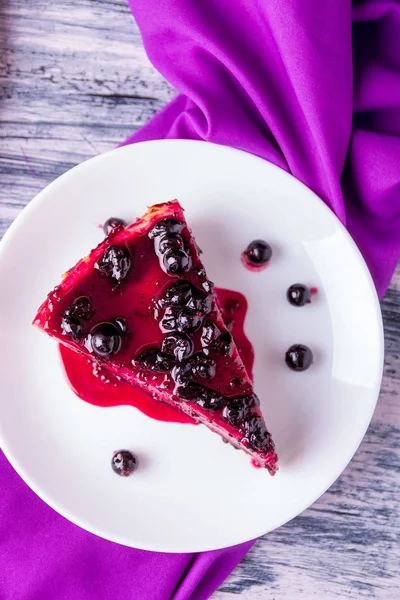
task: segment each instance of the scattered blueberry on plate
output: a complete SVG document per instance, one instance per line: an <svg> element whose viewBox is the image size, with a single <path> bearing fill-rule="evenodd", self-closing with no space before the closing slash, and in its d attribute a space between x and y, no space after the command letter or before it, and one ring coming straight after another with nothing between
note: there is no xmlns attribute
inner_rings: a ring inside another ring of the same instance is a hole
<svg viewBox="0 0 400 600"><path fill-rule="evenodd" d="M310 290L306 285L297 283L290 286L287 292L287 298L290 304L294 306L303 306L311 302L311 294Z"/></svg>
<svg viewBox="0 0 400 600"><path fill-rule="evenodd" d="M127 450L119 450L114 453L112 459L111 463L113 471L117 474L122 477L129 477L137 468L138 463L136 458L133 453Z"/></svg>
<svg viewBox="0 0 400 600"><path fill-rule="evenodd" d="M262 240L258 239L251 242L243 253L242 256L243 261L247 266L252 267L259 268L267 266L272 257L272 249L270 245L266 242Z"/></svg>
<svg viewBox="0 0 400 600"><path fill-rule="evenodd" d="M296 371L305 371L312 365L313 361L313 354L311 350L306 346L302 344L293 344L287 351L285 357L285 361L287 365L291 370Z"/></svg>

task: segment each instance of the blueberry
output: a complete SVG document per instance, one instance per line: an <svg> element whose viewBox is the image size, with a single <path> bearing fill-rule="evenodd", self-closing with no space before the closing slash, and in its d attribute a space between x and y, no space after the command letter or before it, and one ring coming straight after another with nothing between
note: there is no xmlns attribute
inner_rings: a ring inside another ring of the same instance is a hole
<svg viewBox="0 0 400 600"><path fill-rule="evenodd" d="M309 288L303 284L294 284L290 286L287 292L287 298L290 304L294 306L303 306L306 304L311 302L311 296Z"/></svg>
<svg viewBox="0 0 400 600"><path fill-rule="evenodd" d="M161 349L164 354L173 356L179 363L191 356L193 352L193 343L191 339L186 335L181 333L171 333L164 338L162 344Z"/></svg>
<svg viewBox="0 0 400 600"><path fill-rule="evenodd" d="M274 451L274 446L271 437L259 415L252 415L244 422L244 433L251 446L260 451L265 452Z"/></svg>
<svg viewBox="0 0 400 600"><path fill-rule="evenodd" d="M200 398L196 400L196 403L203 408L207 410L213 411L217 411L222 409L226 404L226 399L222 395L215 391L206 388L202 388L202 393Z"/></svg>
<svg viewBox="0 0 400 600"><path fill-rule="evenodd" d="M64 333L71 337L73 340L77 340L83 337L84 331L81 320L73 316L69 315L65 313L62 319L61 323L61 327Z"/></svg>
<svg viewBox="0 0 400 600"><path fill-rule="evenodd" d="M159 299L158 302L161 308L168 306L174 306L185 307L195 311L199 311L204 315L210 313L212 306L212 300L210 296L197 289L187 281L179 280L171 286L167 288Z"/></svg>
<svg viewBox="0 0 400 600"><path fill-rule="evenodd" d="M224 411L224 417L228 420L230 424L236 427L244 423L246 418L250 414L251 409L259 406L259 400L255 394L251 396L244 396L236 398L231 399L228 405Z"/></svg>
<svg viewBox="0 0 400 600"><path fill-rule="evenodd" d="M101 260L97 263L97 267L102 275L113 279L118 284L122 282L127 276L131 266L131 259L129 251L126 247L118 246L109 246Z"/></svg>
<svg viewBox="0 0 400 600"><path fill-rule="evenodd" d="M119 475L123 477L127 477L131 475L137 468L138 463L137 459L130 451L126 450L120 450L115 452L112 458L111 465L114 472Z"/></svg>
<svg viewBox="0 0 400 600"><path fill-rule="evenodd" d="M190 380L177 387L175 393L178 397L178 398L196 402L200 406L206 410L215 411L221 410L226 405L227 399L216 391L209 389L202 385L194 383Z"/></svg>
<svg viewBox="0 0 400 600"><path fill-rule="evenodd" d="M105 322L97 325L91 330L89 338L91 347L95 354L101 357L109 356L118 352L121 346L121 337L119 328L113 323L109 322Z"/></svg>
<svg viewBox="0 0 400 600"><path fill-rule="evenodd" d="M206 315L210 313L212 308L212 299L211 295L208 294L202 298L201 301L201 307L200 309L203 314Z"/></svg>
<svg viewBox="0 0 400 600"><path fill-rule="evenodd" d="M246 415L245 410L229 404L224 410L224 416L227 420L233 427L237 427L242 424Z"/></svg>
<svg viewBox="0 0 400 600"><path fill-rule="evenodd" d="M164 219L157 222L148 234L151 239L155 238L162 235L169 234L180 233L183 229L184 225L180 222L175 219Z"/></svg>
<svg viewBox="0 0 400 600"><path fill-rule="evenodd" d="M215 342L210 345L203 348L204 353L207 354L213 353L214 354L227 356L231 353L233 345L233 340L232 335L228 332L224 332L219 336Z"/></svg>
<svg viewBox="0 0 400 600"><path fill-rule="evenodd" d="M249 245L245 251L244 254L248 261L256 266L260 266L266 264L271 259L272 255L272 249L270 245L266 242L262 240L253 240Z"/></svg>
<svg viewBox="0 0 400 600"><path fill-rule="evenodd" d="M202 397L202 391L203 387L197 384L196 384L189 380L182 385L178 386L175 391L175 393L179 398L191 401L195 401Z"/></svg>
<svg viewBox="0 0 400 600"><path fill-rule="evenodd" d="M202 320L202 316L197 312L193 312L189 310L182 309L178 313L176 319L176 328L179 332L183 332L192 333L198 329L201 325Z"/></svg>
<svg viewBox="0 0 400 600"><path fill-rule="evenodd" d="M200 327L205 314L211 310L211 299L195 288L188 282L181 280L168 288L158 300L156 314L161 307L165 309L164 315L161 319L160 324L162 331L166 332L170 331L189 332L194 332Z"/></svg>
<svg viewBox="0 0 400 600"><path fill-rule="evenodd" d="M205 321L207 322L203 325L201 337L201 343L203 347L208 347L215 343L221 334L219 329L215 322L211 321Z"/></svg>
<svg viewBox="0 0 400 600"><path fill-rule="evenodd" d="M164 314L160 321L160 328L165 333L176 331L183 333L191 333L197 330L201 326L202 318L200 314L191 310L175 308L176 307L166 307Z"/></svg>
<svg viewBox="0 0 400 600"><path fill-rule="evenodd" d="M192 371L190 363L182 363L173 367L171 374L173 379L178 385L183 385L191 381L192 375Z"/></svg>
<svg viewBox="0 0 400 600"><path fill-rule="evenodd" d="M127 223L121 219L114 217L109 217L111 218L107 219L103 226L103 230L105 235L107 236L113 231L124 227L128 224Z"/></svg>
<svg viewBox="0 0 400 600"><path fill-rule="evenodd" d="M216 370L216 366L215 362L204 354L199 352L192 361L192 369L193 375L205 379L211 379L215 376Z"/></svg>
<svg viewBox="0 0 400 600"><path fill-rule="evenodd" d="M167 289L164 293L159 302L161 306L179 306L181 307L186 306L189 301L190 301L194 294L194 289L192 285L188 282L183 280L179 280Z"/></svg>
<svg viewBox="0 0 400 600"><path fill-rule="evenodd" d="M203 408L212 411L220 410L226 405L226 400L222 395L199 384L190 381L182 385L176 389L176 394L177 396L186 400L193 401Z"/></svg>
<svg viewBox="0 0 400 600"><path fill-rule="evenodd" d="M174 365L174 361L171 357L164 354L157 348L150 348L145 350L137 357L136 361L140 364L145 368L153 371L162 372L166 372L171 371Z"/></svg>
<svg viewBox="0 0 400 600"><path fill-rule="evenodd" d="M65 313L65 315L71 316L78 319L88 320L93 314L90 298L83 296L77 298L71 306Z"/></svg>
<svg viewBox="0 0 400 600"><path fill-rule="evenodd" d="M185 250L181 249L177 249L175 250L171 249L166 252L163 256L163 260L162 261L165 272L171 275L179 275L189 271L192 265L192 262L190 257Z"/></svg>
<svg viewBox="0 0 400 600"><path fill-rule="evenodd" d="M205 296L200 294L197 292L186 302L186 307L192 310L200 313L204 316L211 312L212 302L211 297L208 295Z"/></svg>
<svg viewBox="0 0 400 600"><path fill-rule="evenodd" d="M163 332L169 332L177 330L177 317L179 310L173 307L169 306L165 310L164 314L160 322L160 327Z"/></svg>
<svg viewBox="0 0 400 600"><path fill-rule="evenodd" d="M157 254L163 254L170 250L174 250L183 249L184 244L181 236L177 234L169 234L171 235L166 235L155 238L155 249Z"/></svg>
<svg viewBox="0 0 400 600"><path fill-rule="evenodd" d="M306 346L301 344L295 344L290 347L286 353L285 358L286 363L289 368L295 371L305 371L312 365L313 361L313 354L311 350Z"/></svg>
<svg viewBox="0 0 400 600"><path fill-rule="evenodd" d="M233 344L233 340L232 335L228 332L224 332L219 338L213 348L213 352L227 356L231 353Z"/></svg>
<svg viewBox="0 0 400 600"><path fill-rule="evenodd" d="M249 440L250 444L256 449L265 453L274 451L274 446L271 437L269 433L266 429L261 427L256 431L251 434Z"/></svg>
<svg viewBox="0 0 400 600"><path fill-rule="evenodd" d="M201 282L201 286L208 294L212 294L214 290L214 283L207 279L207 277L206 272L204 268L197 270L197 274Z"/></svg>

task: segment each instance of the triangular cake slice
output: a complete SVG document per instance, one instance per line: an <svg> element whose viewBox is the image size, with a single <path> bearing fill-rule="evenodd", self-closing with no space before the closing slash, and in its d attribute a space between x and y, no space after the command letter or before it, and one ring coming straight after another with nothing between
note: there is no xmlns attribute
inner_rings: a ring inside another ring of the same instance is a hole
<svg viewBox="0 0 400 600"><path fill-rule="evenodd" d="M143 218L126 227L116 225L102 242L65 275L64 279L48 296L35 317L34 324L67 346L85 355L133 385L146 389L154 397L184 412L222 436L224 440L245 451L273 475L277 469L277 458L272 440L259 407L259 402L231 335L225 326L213 290L213 285L208 279L194 239L188 227L180 203L174 201L150 207Z"/></svg>

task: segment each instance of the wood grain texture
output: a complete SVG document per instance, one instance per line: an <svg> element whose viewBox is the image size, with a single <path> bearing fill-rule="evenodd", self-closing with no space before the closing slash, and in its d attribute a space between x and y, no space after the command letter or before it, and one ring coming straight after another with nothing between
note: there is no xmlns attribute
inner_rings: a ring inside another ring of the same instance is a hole
<svg viewBox="0 0 400 600"><path fill-rule="evenodd" d="M94 155L112 148L144 123L174 95L174 91L151 66L145 55L138 30L124 0L66 0L52 3L47 0L0 0L0 236L22 208L47 184L72 166ZM382 303L385 324L386 358L381 397L370 428L354 459L331 489L307 511L286 525L262 538L214 596L214 600L311 600L363 599L396 600L400 597L399 550L400 528L399 506L400 488L400 268Z"/></svg>

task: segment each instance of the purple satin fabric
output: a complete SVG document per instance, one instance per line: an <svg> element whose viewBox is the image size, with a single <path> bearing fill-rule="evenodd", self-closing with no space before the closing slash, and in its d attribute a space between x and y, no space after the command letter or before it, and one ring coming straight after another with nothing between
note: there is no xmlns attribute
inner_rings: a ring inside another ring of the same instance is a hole
<svg viewBox="0 0 400 600"><path fill-rule="evenodd" d="M400 4L390 0L323 0L130 0L131 9L140 27L148 54L155 67L178 89L181 94L125 143L158 138L185 138L205 140L247 150L287 170L315 191L347 226L366 259L380 295L385 292L400 254ZM2 456L0 460L1 487L0 502L0 600L203 600L209 597L250 548L251 543L211 553L166 555L125 548L88 534L56 514L29 490Z"/></svg>

